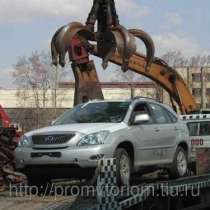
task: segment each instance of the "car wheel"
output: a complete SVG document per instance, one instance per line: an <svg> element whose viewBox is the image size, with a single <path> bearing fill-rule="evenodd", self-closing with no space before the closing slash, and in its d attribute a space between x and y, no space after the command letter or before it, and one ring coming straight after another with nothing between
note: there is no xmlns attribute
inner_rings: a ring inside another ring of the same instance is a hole
<svg viewBox="0 0 210 210"><path fill-rule="evenodd" d="M122 148L118 148L115 153L114 157L116 158L117 170L117 181L118 185L123 186L129 185L130 181L131 171L131 161L129 156L126 150Z"/></svg>
<svg viewBox="0 0 210 210"><path fill-rule="evenodd" d="M186 176L188 171L188 164L187 153L182 147L178 147L175 153L173 164L172 168L169 171L169 176L172 178L178 178Z"/></svg>

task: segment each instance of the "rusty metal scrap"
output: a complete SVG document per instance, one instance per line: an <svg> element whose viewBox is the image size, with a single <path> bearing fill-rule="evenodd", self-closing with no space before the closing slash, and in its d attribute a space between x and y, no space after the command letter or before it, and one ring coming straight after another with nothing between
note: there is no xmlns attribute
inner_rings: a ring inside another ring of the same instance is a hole
<svg viewBox="0 0 210 210"><path fill-rule="evenodd" d="M22 182L25 180L25 176L22 174L15 172L15 165L14 158L14 154L13 152L16 146L17 145L13 142L13 138L15 137L16 130L13 128L1 128L0 131L0 192L5 190L6 188L6 183L10 182L11 183L17 183Z"/></svg>

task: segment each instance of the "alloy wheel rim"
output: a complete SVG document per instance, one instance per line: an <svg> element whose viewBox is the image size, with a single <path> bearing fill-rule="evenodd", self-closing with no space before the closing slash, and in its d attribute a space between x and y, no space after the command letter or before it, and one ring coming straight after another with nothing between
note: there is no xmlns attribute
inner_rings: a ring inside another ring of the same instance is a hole
<svg viewBox="0 0 210 210"><path fill-rule="evenodd" d="M130 166L129 159L126 155L122 155L120 161L120 173L123 184L127 185L129 184L130 176Z"/></svg>
<svg viewBox="0 0 210 210"><path fill-rule="evenodd" d="M186 174L187 168L187 162L185 154L181 151L180 151L177 156L177 165L178 171L180 176L184 176Z"/></svg>

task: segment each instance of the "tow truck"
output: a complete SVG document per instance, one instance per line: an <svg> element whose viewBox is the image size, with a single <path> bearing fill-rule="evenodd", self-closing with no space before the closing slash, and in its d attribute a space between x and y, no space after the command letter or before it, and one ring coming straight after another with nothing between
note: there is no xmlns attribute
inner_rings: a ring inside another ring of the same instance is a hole
<svg viewBox="0 0 210 210"><path fill-rule="evenodd" d="M181 116L183 121L185 121L188 127L190 136L190 139L192 146L194 152L196 148L210 148L210 114L192 114L190 115L183 115Z"/></svg>
<svg viewBox="0 0 210 210"><path fill-rule="evenodd" d="M210 114L191 114L189 115L182 115L181 117L182 119L186 124L188 128L189 132L191 145L192 151L191 150L193 161L191 162L194 162L192 168L194 168L193 171L195 171L196 165L196 159L197 159L196 155L196 150L198 150L199 148L200 154L197 154L197 155L201 157L202 155L203 162L207 162L210 160L206 159L210 154L209 150L210 146Z"/></svg>
<svg viewBox="0 0 210 210"><path fill-rule="evenodd" d="M161 180L155 181L148 183L143 182L139 185L132 187L124 188L124 191L119 193L115 193L114 188L116 191L116 178L115 180L116 161L113 159L106 159L99 161L99 165L100 171L98 179L98 185L99 189L98 198L99 203L98 205L98 209L115 210L210 210L210 175L208 174L197 176L188 177L175 180Z"/></svg>

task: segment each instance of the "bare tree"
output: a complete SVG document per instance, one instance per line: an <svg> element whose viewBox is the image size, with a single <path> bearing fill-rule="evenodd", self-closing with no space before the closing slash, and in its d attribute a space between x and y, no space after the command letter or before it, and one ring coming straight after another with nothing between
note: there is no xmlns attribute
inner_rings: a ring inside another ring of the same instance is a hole
<svg viewBox="0 0 210 210"><path fill-rule="evenodd" d="M199 79L201 91L201 106L205 108L204 102L204 98L208 96L205 95L206 83L207 82L209 82L209 76L208 69L210 68L206 68L210 65L210 55L197 55L189 57L185 57L182 52L178 51L169 51L162 56L162 59L166 61L169 65L177 69L182 68L182 69L183 70L178 72L181 73L183 78L185 78L188 86L191 90L194 88L193 76L190 73L191 70L194 69L194 73L198 74L197 75L196 79L199 75Z"/></svg>
<svg viewBox="0 0 210 210"><path fill-rule="evenodd" d="M125 83L129 84L130 90L130 98L134 98L135 96L135 90L134 83L136 82L145 81L145 78L142 76L134 72L130 71L124 72L120 69L116 69L114 73L114 79L111 81L116 82L127 82Z"/></svg>
<svg viewBox="0 0 210 210"><path fill-rule="evenodd" d="M51 58L49 53L42 51L41 53L35 52L28 58L24 57L19 58L14 68L13 76L15 80L15 84L17 85L17 94L19 99L19 103L20 107L32 107L31 112L32 110L33 114L29 115L33 117L32 121L36 124L36 128L45 125L55 117L56 111L52 111L52 109L47 109L49 106L56 108L58 81L65 75L65 71L61 69L54 68L51 64ZM28 114L29 111L24 110L21 118L25 118L23 117ZM49 99L49 94L51 96Z"/></svg>
<svg viewBox="0 0 210 210"><path fill-rule="evenodd" d="M146 97L153 98L159 101L162 101L162 93L159 86L153 81L152 81L148 78L144 76L131 71L123 72L122 73L121 69L117 69L114 74L114 78L117 78L112 80L112 81L116 82L125 82L129 84L130 88L130 98L131 98L135 97L137 93L136 94L136 89L134 84L137 82L141 83L146 82L153 82L155 86L155 89L151 91L144 89L140 89L142 90L138 91L138 95L144 96Z"/></svg>
<svg viewBox="0 0 210 210"><path fill-rule="evenodd" d="M186 59L182 53L181 51L171 51L167 52L161 56L162 59L172 67L184 66L186 63Z"/></svg>

